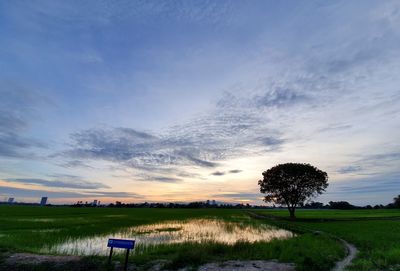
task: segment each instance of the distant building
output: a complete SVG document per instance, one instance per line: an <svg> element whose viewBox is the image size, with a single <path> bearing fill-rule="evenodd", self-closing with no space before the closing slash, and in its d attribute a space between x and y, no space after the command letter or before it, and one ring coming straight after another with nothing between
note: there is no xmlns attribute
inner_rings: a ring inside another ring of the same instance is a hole
<svg viewBox="0 0 400 271"><path fill-rule="evenodd" d="M45 206L47 203L48 197L42 197L40 203L41 206Z"/></svg>
<svg viewBox="0 0 400 271"><path fill-rule="evenodd" d="M14 198L12 197L8 198L8 201L6 201L10 204L12 204L14 202Z"/></svg>

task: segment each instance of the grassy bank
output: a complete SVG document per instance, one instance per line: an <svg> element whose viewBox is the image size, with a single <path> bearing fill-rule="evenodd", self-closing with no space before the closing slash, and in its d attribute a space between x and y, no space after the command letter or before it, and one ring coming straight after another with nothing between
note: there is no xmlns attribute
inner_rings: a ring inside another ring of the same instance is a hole
<svg viewBox="0 0 400 271"><path fill-rule="evenodd" d="M328 210L298 210L297 215L300 220L296 222L284 221L279 221L290 228L298 228L323 231L340 237L355 245L359 249L359 253L349 270L363 270L367 271L378 270L400 270L400 210L350 210L346 211ZM283 210L269 210L267 211L256 211L261 214L288 217L288 212Z"/></svg>
<svg viewBox="0 0 400 271"><path fill-rule="evenodd" d="M345 210L334 210L330 209L314 210L300 209L296 211L296 217L299 219L323 219L327 220L331 219L340 220L351 220L364 219L383 218L387 219L392 218L400 218L400 209L367 209ZM269 210L256 211L256 212L269 215L272 215L284 218L288 218L288 213L286 209L267 209Z"/></svg>
<svg viewBox="0 0 400 271"><path fill-rule="evenodd" d="M43 246L60 243L71 237L75 238L91 236L112 232L124 227L153 223L168 220L181 220L195 218L217 218L233 222L251 223L255 226L266 222L249 218L247 214L241 210L217 209L129 209L95 208L45 207L13 206L0 206L0 211L2 215L0 219L0 247L2 251L27 252L38 253ZM252 244L244 242L240 242L233 245L227 245L209 242L199 244L195 243L189 243L158 246L148 250L144 254L133 255L129 259L139 265L144 266L151 261L163 259L169 260L168 267L175 269L189 265L196 266L202 263L235 259L245 260L250 259L260 259L264 260L273 259L283 262L291 262L296 264L298 270L327 270L333 266L334 262L344 256L343 246L337 241L327 237L306 233L287 240L275 240L271 242L257 242ZM106 258L89 258L85 261L92 264L97 260L104 262Z"/></svg>

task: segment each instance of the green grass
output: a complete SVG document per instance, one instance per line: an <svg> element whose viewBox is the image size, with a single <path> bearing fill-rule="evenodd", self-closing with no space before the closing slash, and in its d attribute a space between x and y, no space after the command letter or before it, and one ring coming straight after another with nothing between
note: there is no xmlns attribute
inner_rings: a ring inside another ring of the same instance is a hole
<svg viewBox="0 0 400 271"><path fill-rule="evenodd" d="M329 209L323 210L314 210L300 209L296 211L296 217L300 219L304 218L305 219L350 219L352 220L356 219L371 218L400 218L400 209L379 209L377 210L373 209L345 210L333 210ZM260 212L262 213L282 217L288 217L288 213L286 209L273 209L269 210L264 210Z"/></svg>
<svg viewBox="0 0 400 271"><path fill-rule="evenodd" d="M166 220L180 220L194 218L218 218L233 222L240 222L251 223L255 225L268 222L250 218L243 210L221 209L136 209L98 208L43 207L27 206L0 206L0 247L1 251L19 252L20 251L38 253L43 246L62 242L68 238L75 238L91 236L112 232L124 227L158 222ZM130 256L130 260L143 266L152 261L162 259L169 260L168 266L175 269L185 266L196 266L205 262L239 259L261 259L265 260L276 259L282 262L291 262L296 264L298 270L328 270L335 262L344 256L343 246L337 241L331 238L308 233L302 234L298 230L298 236L285 240L275 240L271 242L258 242L253 244L242 242L230 246L211 242L198 244L190 243L158 246L148 250L144 253ZM54 270L45 265L33 270ZM86 258L86 262L93 263ZM121 255L116 257L122 260ZM103 263L106 257L102 259Z"/></svg>
<svg viewBox="0 0 400 271"><path fill-rule="evenodd" d="M400 210L350 210L346 211L330 210L299 210L296 215L300 220L296 222L284 221L279 221L290 228L299 228L313 230L317 230L332 234L342 238L353 244L359 249L359 253L349 270L369 270L400 270ZM283 210L256 211L262 214L281 216L288 216L288 212ZM321 222L315 221L317 219L331 219ZM353 221L349 220L354 217ZM342 219L349 219L347 221Z"/></svg>
<svg viewBox="0 0 400 271"><path fill-rule="evenodd" d="M156 251L157 255L172 259L171 264L167 267L180 268L189 265L195 266L207 262L219 261L235 259L240 260L257 260L276 259L281 262L291 262L296 264L298 270L329 270L334 262L345 255L339 242L327 237L318 237L312 234L304 234L295 238L281 241L276 240L269 243L257 242L252 244L243 242L239 242L232 246L228 246L220 244L211 243L200 245L188 244L169 246L165 247Z"/></svg>

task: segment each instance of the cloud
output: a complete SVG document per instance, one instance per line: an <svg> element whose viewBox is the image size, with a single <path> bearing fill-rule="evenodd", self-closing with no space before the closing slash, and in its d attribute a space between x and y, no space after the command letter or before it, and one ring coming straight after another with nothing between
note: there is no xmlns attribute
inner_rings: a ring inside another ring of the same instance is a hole
<svg viewBox="0 0 400 271"><path fill-rule="evenodd" d="M72 157L99 159L121 162L127 161L139 157L144 157L144 161L146 159L156 160L160 161L165 158L162 153L161 154L147 152L151 146L155 146L159 144L159 139L143 132L139 132L133 129L123 128L117 128L108 130L102 129L90 129L78 132L71 135L73 142L73 149L64 153Z"/></svg>
<svg viewBox="0 0 400 271"><path fill-rule="evenodd" d="M266 136L268 137L264 137L254 138L259 141L260 146L264 147L261 149L266 152L276 152L280 151L282 146L288 141L284 139L278 137L274 137Z"/></svg>
<svg viewBox="0 0 400 271"><path fill-rule="evenodd" d="M166 183L177 183L182 182L182 179L178 178L171 177L157 176L146 175L144 176L140 176L138 180L137 178L136 180L141 181L161 182Z"/></svg>
<svg viewBox="0 0 400 271"><path fill-rule="evenodd" d="M210 174L216 176L221 176L225 175L225 172L217 171L214 172Z"/></svg>
<svg viewBox="0 0 400 271"><path fill-rule="evenodd" d="M0 113L0 127L3 127L10 131L17 131L21 130L27 126L27 123L18 116L17 116L10 112L3 110L1 110Z"/></svg>
<svg viewBox="0 0 400 271"><path fill-rule="evenodd" d="M25 158L30 158L34 157L34 152L35 148L45 148L48 146L39 140L21 135L25 134L30 125L30 121L33 121L37 113L35 108L49 102L44 98L35 92L22 87L13 83L6 81L0 81L0 157Z"/></svg>
<svg viewBox="0 0 400 271"><path fill-rule="evenodd" d="M330 124L325 127L320 129L319 128L319 132L323 132L330 133L338 131L345 131L352 128L353 126L354 125L344 124Z"/></svg>
<svg viewBox="0 0 400 271"><path fill-rule="evenodd" d="M358 172L362 170L362 167L360 166L344 166L346 167L342 167L337 170L338 173L344 174Z"/></svg>
<svg viewBox="0 0 400 271"><path fill-rule="evenodd" d="M338 194L349 197L356 197L357 195L382 192L387 192L395 194L400 190L400 177L399 172L395 174L382 174L364 178L359 178L355 180L347 181L336 183L332 183L329 188L327 192L329 194Z"/></svg>
<svg viewBox="0 0 400 271"><path fill-rule="evenodd" d="M163 177L153 177L155 178L151 178L154 179L156 181L163 182L174 183L178 182L182 182L182 180L177 178Z"/></svg>
<svg viewBox="0 0 400 271"><path fill-rule="evenodd" d="M396 152L390 151L389 151L386 153L370 154L365 156L362 160L365 161L377 161L381 163L389 162L398 161L400 160L400 152L394 151Z"/></svg>
<svg viewBox="0 0 400 271"><path fill-rule="evenodd" d="M272 107L280 107L291 106L295 105L299 103L308 102L311 98L304 94L299 92L296 92L290 89L282 88L276 88L275 90L265 93L263 97L262 95L261 97L256 96L256 102L259 106Z"/></svg>
<svg viewBox="0 0 400 271"><path fill-rule="evenodd" d="M175 2L142 1L134 1L118 2L118 4L110 5L108 1L85 2L81 4L81 9L76 9L76 2L69 2L65 3L61 2L46 1L40 6L34 5L28 3L26 7L33 18L44 16L51 18L57 23L67 22L73 25L79 23L83 25L98 23L99 25L128 20L135 22L137 24L149 23L150 18L158 21L194 23L200 23L212 25L227 24L226 20L231 10L229 2L221 2L207 1L195 2L191 1ZM21 4L13 3L7 7L17 7Z"/></svg>
<svg viewBox="0 0 400 271"><path fill-rule="evenodd" d="M186 164L204 167L215 167L216 163L202 159L198 149L192 147L190 143L163 137L159 137L143 132L127 128L117 128L113 129L91 129L72 134L74 148L63 153L69 157L83 159L100 159L125 164L123 165L143 169L150 167L173 165L182 165Z"/></svg>
<svg viewBox="0 0 400 271"><path fill-rule="evenodd" d="M76 176L65 175L61 176L59 175L55 175L62 178L65 180L51 180L31 178L11 178L5 179L5 181L14 183L33 184L39 185L47 187L68 188L85 189L89 189L110 188L106 185L101 183L82 181L80 177Z"/></svg>
<svg viewBox="0 0 400 271"><path fill-rule="evenodd" d="M357 51L352 55L345 57L333 59L325 63L327 72L332 73L346 72L347 71L354 67L360 66L361 65L366 64L370 61L375 60L379 57L382 57L382 53L375 49L369 49L362 48Z"/></svg>
<svg viewBox="0 0 400 271"><path fill-rule="evenodd" d="M66 179L71 180L80 180L81 178L81 177L76 175L66 174L52 173L54 174L47 174L47 176L54 178Z"/></svg>
<svg viewBox="0 0 400 271"><path fill-rule="evenodd" d="M242 170L236 169L232 170L227 171L229 172L217 171L216 171L212 173L211 174L211 175L216 176L223 176L227 174L236 174L242 172Z"/></svg>
<svg viewBox="0 0 400 271"><path fill-rule="evenodd" d="M77 167L88 168L94 168L79 160L71 160L64 163L60 164L59 165L59 166L67 168L73 168Z"/></svg>
<svg viewBox="0 0 400 271"><path fill-rule="evenodd" d="M225 193L220 193L211 195L211 197L220 198L232 199L237 200L259 200L263 198L263 195L260 193L250 193L242 192L244 193L238 192L227 192Z"/></svg>
<svg viewBox="0 0 400 271"><path fill-rule="evenodd" d="M387 204L392 202L394 197L398 195L400 190L400 183L399 181L400 177L399 173L395 174L378 174L374 176L365 177L339 182L332 182L329 186L326 193L325 193L318 198L326 203L330 201L348 201L353 204L357 205L376 204Z"/></svg>
<svg viewBox="0 0 400 271"><path fill-rule="evenodd" d="M99 191L91 192L93 191L81 192L61 191L57 191L51 190L53 191L42 190L28 189L18 188L6 186L1 186L1 192L0 192L2 196L12 196L17 198L20 197L26 197L28 198L35 197L39 199L40 197L47 196L51 199L54 198L100 198L104 197L121 198L136 198L134 199L142 198L142 196L134 193L126 192L119 192Z"/></svg>
<svg viewBox="0 0 400 271"><path fill-rule="evenodd" d="M204 179L201 174L188 172L182 171L178 172L177 170L176 175L183 178L189 178Z"/></svg>
<svg viewBox="0 0 400 271"><path fill-rule="evenodd" d="M213 168L211 167L215 167L219 164L218 163L204 160L199 158L193 157L191 154L187 153L186 154L181 152L182 155L183 153L183 157L185 157L190 161L194 163L194 164L199 166Z"/></svg>
<svg viewBox="0 0 400 271"><path fill-rule="evenodd" d="M400 152L397 151L398 146L394 146L386 151L382 150L378 153L362 153L357 155L357 159L354 159L351 163L351 165L339 168L337 172L344 174L349 173L353 173L359 175L372 175L381 174L386 171L386 174L398 172L398 166L400 158Z"/></svg>
<svg viewBox="0 0 400 271"><path fill-rule="evenodd" d="M128 128L88 129L71 134L71 148L57 155L64 156L80 161L85 160L103 160L117 163L123 166L135 168L146 171L150 171L157 167L162 168L189 165L205 168L214 168L219 165L219 161L238 156L245 151L255 152L259 149L264 151L266 146L268 151L277 151L286 140L281 139L276 131L267 129L261 124L257 123L257 118L253 115L239 114L234 112L219 112L217 107L217 112L190 121L182 125L171 127L163 134L157 135ZM263 130L263 134L271 134L263 137L258 136L257 129Z"/></svg>
<svg viewBox="0 0 400 271"><path fill-rule="evenodd" d="M5 129L0 132L0 156L6 157L29 158L34 157L34 153L32 152L32 148L45 148L46 146L45 144L35 139L23 137L16 133L10 132L6 132L7 127L0 127L0 129Z"/></svg>
<svg viewBox="0 0 400 271"><path fill-rule="evenodd" d="M71 167L92 160L101 160L115 163L121 168L133 168L138 170L137 177L141 174L152 176L154 171L163 172L165 179L157 180L167 182L178 182L182 176L189 177L188 167L192 166L202 168L215 168L220 165L221 161L249 154L256 154L280 151L281 146L287 142L277 130L269 128L267 123L260 118L261 113L253 103L253 98L244 99L244 104L237 102L229 104L229 100L236 99L229 93L225 93L213 110L206 114L190 119L182 124L170 127L160 134L125 127L111 128L95 128L83 130L71 134L70 148L54 155L59 158L67 158L71 161L81 161L75 163L67 162L66 165ZM158 179L152 178L141 178L152 182ZM202 179L202 176L192 176L190 178Z"/></svg>

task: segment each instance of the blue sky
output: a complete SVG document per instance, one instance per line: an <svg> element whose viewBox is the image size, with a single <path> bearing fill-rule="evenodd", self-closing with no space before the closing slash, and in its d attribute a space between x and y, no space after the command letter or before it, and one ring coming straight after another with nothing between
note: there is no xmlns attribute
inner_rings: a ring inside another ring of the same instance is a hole
<svg viewBox="0 0 400 271"><path fill-rule="evenodd" d="M99 199L104 202L169 201L186 201L212 199L229 202L262 203L257 183L263 170L282 162L308 162L329 173L330 185L327 192L317 201L346 200L356 204L387 204L400 190L400 3L396 1L4 1L0 3L0 154L0 198L14 197L20 201L38 201L41 195L48 196L53 203Z"/></svg>

